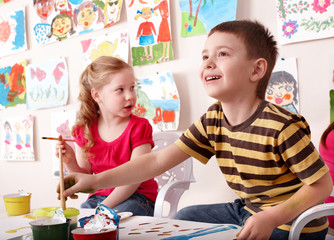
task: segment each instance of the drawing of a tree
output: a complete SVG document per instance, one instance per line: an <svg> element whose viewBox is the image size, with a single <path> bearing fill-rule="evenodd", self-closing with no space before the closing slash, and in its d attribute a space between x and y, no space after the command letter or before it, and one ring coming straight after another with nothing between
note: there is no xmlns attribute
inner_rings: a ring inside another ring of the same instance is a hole
<svg viewBox="0 0 334 240"><path fill-rule="evenodd" d="M189 0L189 6L190 8L189 13L189 17L192 18L193 17L192 14L192 0Z"/></svg>
<svg viewBox="0 0 334 240"><path fill-rule="evenodd" d="M194 27L196 27L197 20L198 16L198 14L202 1L203 0L199 0L199 2L197 8L195 17L194 22ZM202 8L203 7L206 5L207 1L208 0L204 0ZM190 4L190 9L192 9L191 2L191 0L189 0ZM214 4L214 0L211 0L212 5ZM191 11L190 14L191 15L192 15Z"/></svg>

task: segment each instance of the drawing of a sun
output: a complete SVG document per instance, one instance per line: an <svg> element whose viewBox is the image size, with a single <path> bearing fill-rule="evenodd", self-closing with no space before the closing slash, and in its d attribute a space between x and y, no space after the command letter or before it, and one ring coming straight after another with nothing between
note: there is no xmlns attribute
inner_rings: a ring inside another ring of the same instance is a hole
<svg viewBox="0 0 334 240"><path fill-rule="evenodd" d="M10 43L15 37L15 28L16 26L15 21L12 21L9 16L3 16L1 17L0 18L0 46L3 46L7 44L5 43Z"/></svg>

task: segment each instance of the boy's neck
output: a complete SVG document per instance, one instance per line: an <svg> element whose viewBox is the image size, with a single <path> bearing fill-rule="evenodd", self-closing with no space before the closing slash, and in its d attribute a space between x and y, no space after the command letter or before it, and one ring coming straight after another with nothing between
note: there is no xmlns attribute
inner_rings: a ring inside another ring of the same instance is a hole
<svg viewBox="0 0 334 240"><path fill-rule="evenodd" d="M225 103L227 102L221 102L222 108L225 116L231 126L235 126L240 124L246 121L249 117L253 115L256 110L263 100L257 97L251 100L247 99L247 100L243 99L237 102Z"/></svg>

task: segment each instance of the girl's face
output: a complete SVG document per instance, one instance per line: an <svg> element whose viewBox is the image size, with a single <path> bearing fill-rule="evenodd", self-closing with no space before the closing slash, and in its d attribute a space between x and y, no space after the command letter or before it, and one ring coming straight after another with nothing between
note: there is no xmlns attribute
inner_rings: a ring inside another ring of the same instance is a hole
<svg viewBox="0 0 334 240"><path fill-rule="evenodd" d="M40 0L36 2L35 7L37 13L39 17L43 19L47 19L53 11L54 9L54 0Z"/></svg>
<svg viewBox="0 0 334 240"><path fill-rule="evenodd" d="M128 69L124 69L117 73L113 74L110 78L110 82L98 90L92 89L92 95L94 99L98 104L102 115L115 118L116 117L124 118L130 116L132 110L135 106L137 99L135 88L135 78L133 72Z"/></svg>
<svg viewBox="0 0 334 240"><path fill-rule="evenodd" d="M71 25L71 20L67 17L62 17L58 18L53 22L52 27L53 31L52 32L54 36L60 37L64 36L70 31L72 24Z"/></svg>
<svg viewBox="0 0 334 240"><path fill-rule="evenodd" d="M284 83L273 85L267 88L266 95L266 99L271 102L282 106L286 106L292 104L294 100L294 94L293 96L294 87L293 83L288 83L284 82Z"/></svg>
<svg viewBox="0 0 334 240"><path fill-rule="evenodd" d="M93 22L96 16L96 15L92 8L85 8L79 12L78 19L78 24L82 25L85 29L89 28Z"/></svg>
<svg viewBox="0 0 334 240"><path fill-rule="evenodd" d="M141 16L146 20L148 20L152 15L152 11L150 10L144 10L143 9L142 14Z"/></svg>

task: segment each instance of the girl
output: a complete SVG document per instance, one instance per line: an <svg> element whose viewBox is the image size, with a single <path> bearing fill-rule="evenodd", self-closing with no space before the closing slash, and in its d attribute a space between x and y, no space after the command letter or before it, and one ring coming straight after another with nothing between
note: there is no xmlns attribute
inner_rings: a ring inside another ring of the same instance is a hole
<svg viewBox="0 0 334 240"><path fill-rule="evenodd" d="M79 147L77 151L76 155L70 146L63 141L58 143L57 148L62 147L63 159L66 169L70 172L76 172L96 174L123 164L142 154L150 152L154 144L152 138L152 127L146 119L137 117L132 114L132 110L135 106L137 99L135 89L135 79L133 70L128 64L121 60L113 57L103 56L90 63L80 77L80 89L79 100L81 104L72 133ZM99 201L111 208L121 211L131 211L135 215L153 215L154 205L157 194L158 185L153 178L138 184L127 185L115 188L99 190L89 196L88 200L81 205L82 208L95 208Z"/></svg>
<svg viewBox="0 0 334 240"><path fill-rule="evenodd" d="M88 33L93 31L96 24L103 23L104 21L104 16L102 10L96 5L93 2L89 1L85 1L74 11L74 15L73 19L75 26L81 26L83 30L82 30L78 33L81 34Z"/></svg>
<svg viewBox="0 0 334 240"><path fill-rule="evenodd" d="M142 9L142 11L137 10L137 15L135 16L135 20L137 20L140 16L145 19L145 22L141 23L138 30L136 40L140 39L139 40L139 45L140 45L144 46L145 56L146 57L141 57L141 61L148 60L152 60L153 58L153 43L155 42L154 37L155 34L156 36L156 31L153 23L148 21L151 18L152 14L158 15L157 14L157 13L150 8L146 7ZM148 51L147 49L148 45L150 48L150 55L148 55Z"/></svg>
<svg viewBox="0 0 334 240"><path fill-rule="evenodd" d="M334 122L332 122L323 133L321 137L319 148L319 152L321 156L329 168L329 172L332 178L333 181L334 177ZM329 224L329 231L328 229L329 234L334 235L334 216L328 216ZM334 202L334 198L333 196L329 196L325 202L326 203L332 203Z"/></svg>

